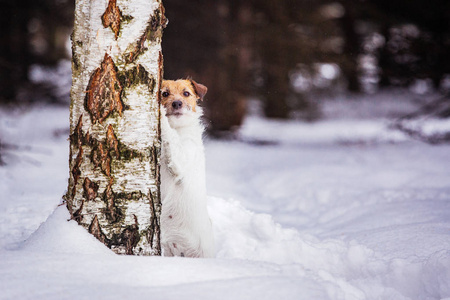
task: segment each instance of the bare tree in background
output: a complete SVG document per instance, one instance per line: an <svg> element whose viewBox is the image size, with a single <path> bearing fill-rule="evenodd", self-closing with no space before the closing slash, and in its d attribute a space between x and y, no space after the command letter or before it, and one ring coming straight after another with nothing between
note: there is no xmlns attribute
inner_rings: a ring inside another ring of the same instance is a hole
<svg viewBox="0 0 450 300"><path fill-rule="evenodd" d="M159 224L160 204L159 177L160 127L159 91L162 78L162 59L161 48L162 30L166 23L161 0L112 0L108 2L96 0L76 0L75 21L72 37L73 56L72 60L73 80L71 95L70 132L70 175L66 201L71 217L112 250L118 254L160 255L160 228Z"/></svg>

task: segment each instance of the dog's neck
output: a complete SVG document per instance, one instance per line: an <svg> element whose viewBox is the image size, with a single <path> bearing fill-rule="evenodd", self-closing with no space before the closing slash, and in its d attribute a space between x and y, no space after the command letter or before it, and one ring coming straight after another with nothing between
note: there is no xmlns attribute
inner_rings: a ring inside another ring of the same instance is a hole
<svg viewBox="0 0 450 300"><path fill-rule="evenodd" d="M193 115L189 116L185 116L180 119L177 119L169 118L169 123L171 127L177 131L179 135L183 135L195 133L199 132L202 133L204 129L204 127L202 123L201 122L202 110L200 107L196 107L196 112L192 112Z"/></svg>

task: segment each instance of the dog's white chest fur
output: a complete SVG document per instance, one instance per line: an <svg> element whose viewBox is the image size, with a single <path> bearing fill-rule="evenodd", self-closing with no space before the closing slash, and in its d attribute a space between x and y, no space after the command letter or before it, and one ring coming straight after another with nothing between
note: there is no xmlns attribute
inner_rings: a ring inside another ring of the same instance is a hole
<svg viewBox="0 0 450 300"><path fill-rule="evenodd" d="M161 224L161 242L165 256L208 257L215 257L214 244L211 221L208 215L206 194L204 149L202 139L203 127L199 121L201 110L187 118L178 121L175 117L169 120L163 113L161 124L162 135L161 164L161 191L162 201Z"/></svg>

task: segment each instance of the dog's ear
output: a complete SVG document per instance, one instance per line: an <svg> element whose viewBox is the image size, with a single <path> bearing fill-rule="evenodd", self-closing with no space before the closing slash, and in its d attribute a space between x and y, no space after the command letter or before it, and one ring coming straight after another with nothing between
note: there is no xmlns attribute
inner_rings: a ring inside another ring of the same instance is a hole
<svg viewBox="0 0 450 300"><path fill-rule="evenodd" d="M202 101L207 92L207 87L205 85L198 83L193 80L190 80L193 86L195 91Z"/></svg>

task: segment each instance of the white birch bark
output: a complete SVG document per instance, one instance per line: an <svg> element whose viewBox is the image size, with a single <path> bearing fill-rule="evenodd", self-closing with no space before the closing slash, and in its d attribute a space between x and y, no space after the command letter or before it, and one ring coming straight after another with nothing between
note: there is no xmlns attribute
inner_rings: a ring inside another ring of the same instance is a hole
<svg viewBox="0 0 450 300"><path fill-rule="evenodd" d="M73 80L71 93L70 122L70 175L66 203L72 217L115 252L121 254L160 255L159 228L160 198L159 181L160 125L159 92L162 74L161 36L166 21L161 0L76 0L74 31L72 35L72 62Z"/></svg>

